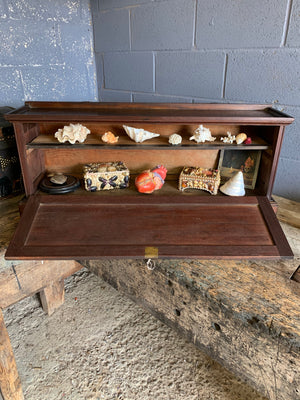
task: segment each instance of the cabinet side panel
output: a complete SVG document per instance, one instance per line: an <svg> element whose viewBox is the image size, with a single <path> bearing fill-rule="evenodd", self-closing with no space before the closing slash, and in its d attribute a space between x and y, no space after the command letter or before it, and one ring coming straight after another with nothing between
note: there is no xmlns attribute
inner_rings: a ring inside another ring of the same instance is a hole
<svg viewBox="0 0 300 400"><path fill-rule="evenodd" d="M36 183L38 175L42 174L45 168L44 165L44 161L42 152L38 150L32 151L26 151L26 144L38 136L39 132L38 124L31 124L15 122L14 127L16 139L20 161L23 177L25 190L26 195L28 196L34 193L36 189L37 183Z"/></svg>

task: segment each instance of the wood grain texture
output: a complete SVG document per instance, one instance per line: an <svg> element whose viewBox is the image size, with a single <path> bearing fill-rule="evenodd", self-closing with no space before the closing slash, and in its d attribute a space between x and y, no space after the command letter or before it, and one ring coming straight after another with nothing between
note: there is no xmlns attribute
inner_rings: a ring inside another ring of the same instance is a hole
<svg viewBox="0 0 300 400"><path fill-rule="evenodd" d="M4 308L38 292L46 287L71 275L83 267L73 260L67 261L55 261L49 262L45 261L36 261L16 262L18 261L9 262L4 259L4 254L20 219L18 203L24 197L21 195L0 201L0 227L1 231L0 242L0 308Z"/></svg>
<svg viewBox="0 0 300 400"><path fill-rule="evenodd" d="M0 395L2 394L4 400L24 400L24 398L21 386L21 382L18 373L14 356L13 351L7 330L4 321L2 312L0 307Z"/></svg>
<svg viewBox="0 0 300 400"><path fill-rule="evenodd" d="M72 260L68 261L29 261L23 262L5 269L4 271L0 272L0 307L4 308L38 292L46 288L55 282L65 278L71 275L82 268L80 264Z"/></svg>
<svg viewBox="0 0 300 400"><path fill-rule="evenodd" d="M279 111L271 109L266 105L224 104L192 104L180 103L172 104L152 103L150 108L148 103L102 103L76 102L28 102L21 110L17 110L7 115L7 119L12 122L19 121L33 122L40 121L77 121L81 120L103 122L121 120L125 122L162 122L185 123L187 119L192 123L206 123L215 122L228 124L232 123L264 125L273 124L288 124L292 122L293 118Z"/></svg>
<svg viewBox="0 0 300 400"><path fill-rule="evenodd" d="M43 309L48 315L52 315L56 309L60 307L64 302L64 293L65 295L64 286L64 280L62 279L57 281L50 284L40 291L40 297Z"/></svg>
<svg viewBox="0 0 300 400"><path fill-rule="evenodd" d="M31 196L24 210L20 223L6 252L6 259L69 259L102 258L145 258L145 248L150 246L158 249L159 258L202 258L206 259L229 258L270 258L291 257L292 253L268 200L260 197L247 197L235 198L211 196L211 197L186 196L180 194L173 196L122 196L118 197L98 196Z"/></svg>
<svg viewBox="0 0 300 400"><path fill-rule="evenodd" d="M297 228L300 228L300 203L295 201L290 200L279 196L273 195L274 200L276 201L279 207L277 214L277 218L281 221L286 223Z"/></svg>

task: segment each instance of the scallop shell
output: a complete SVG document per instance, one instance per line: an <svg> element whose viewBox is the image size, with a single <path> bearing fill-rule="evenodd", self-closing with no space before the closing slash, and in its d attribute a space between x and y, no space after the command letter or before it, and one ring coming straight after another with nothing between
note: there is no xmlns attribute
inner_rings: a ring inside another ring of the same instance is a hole
<svg viewBox="0 0 300 400"><path fill-rule="evenodd" d="M214 137L211 135L211 131L207 128L206 129L203 125L199 125L199 127L195 130L194 135L189 138L190 140L194 140L198 143L202 143L206 141L212 141L216 140L216 137Z"/></svg>
<svg viewBox="0 0 300 400"><path fill-rule="evenodd" d="M241 144L247 139L247 135L245 133L241 133L237 135L236 138L236 142L237 144Z"/></svg>
<svg viewBox="0 0 300 400"><path fill-rule="evenodd" d="M244 180L242 171L239 171L229 180L223 185L220 187L220 191L227 195L232 196L244 196L245 194L244 184Z"/></svg>
<svg viewBox="0 0 300 400"><path fill-rule="evenodd" d="M58 139L59 142L63 143L67 141L74 145L77 140L79 143L83 143L90 132L90 130L84 126L78 123L79 124L71 124L68 126L64 126L64 128L62 129L58 129L54 136Z"/></svg>
<svg viewBox="0 0 300 400"><path fill-rule="evenodd" d="M131 127L123 125L123 127L129 137L137 143L140 143L146 140L156 137L161 136L158 134L154 133L141 129Z"/></svg>
<svg viewBox="0 0 300 400"><path fill-rule="evenodd" d="M102 136L102 141L103 141L110 144L117 143L119 138L118 136L116 137L112 132L108 131L109 132L105 132Z"/></svg>
<svg viewBox="0 0 300 400"><path fill-rule="evenodd" d="M182 140L182 137L178 134L172 134L169 138L169 143L173 145L177 145L181 144Z"/></svg>

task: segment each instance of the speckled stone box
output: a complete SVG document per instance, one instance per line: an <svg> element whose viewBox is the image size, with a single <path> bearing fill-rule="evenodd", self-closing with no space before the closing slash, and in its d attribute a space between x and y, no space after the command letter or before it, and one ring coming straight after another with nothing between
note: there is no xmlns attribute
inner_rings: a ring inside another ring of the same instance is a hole
<svg viewBox="0 0 300 400"><path fill-rule="evenodd" d="M94 163L88 164L84 166L84 181L85 189L92 192L95 191L117 189L123 189L128 187L129 185L130 172L124 163L120 161L116 162Z"/></svg>

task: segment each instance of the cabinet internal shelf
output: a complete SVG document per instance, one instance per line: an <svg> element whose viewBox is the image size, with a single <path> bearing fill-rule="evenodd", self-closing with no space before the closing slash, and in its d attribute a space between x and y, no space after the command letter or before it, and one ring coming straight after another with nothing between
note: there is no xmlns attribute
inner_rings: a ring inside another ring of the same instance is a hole
<svg viewBox="0 0 300 400"><path fill-rule="evenodd" d="M183 201L189 197L195 197L193 196L204 197L223 197L228 199L230 198L219 191L217 195L212 195L207 191L195 189L188 189L184 191L180 191L178 188L178 179L172 179L166 180L163 186L160 190L155 191L151 194L143 194L138 192L136 188L134 183L135 177L131 176L130 182L130 186L125 189L101 190L102 191L91 192L84 189L84 185L81 180L81 186L73 192L67 194L57 195L54 196L69 196L78 195L86 197L87 196L98 198L101 197L111 198L112 199L116 197L122 199L123 196L135 197L139 200L145 198L151 199L151 197L154 199L166 197L181 198ZM256 190L246 189L246 196L252 196L259 195ZM49 194L40 191L40 195L41 194L48 196Z"/></svg>
<svg viewBox="0 0 300 400"><path fill-rule="evenodd" d="M50 135L40 135L27 144L27 149L64 149L68 148L87 149L93 149L97 148L104 149L153 149L162 148L168 150L176 150L181 149L196 150L209 149L213 150L217 149L244 150L264 150L269 148L269 145L262 139L258 137L252 137L252 143L247 145L243 144L238 145L235 143L231 144L225 143L217 139L213 142L197 143L193 141L190 141L188 137L183 137L182 143L179 145L172 145L168 143L168 137L162 136L148 140L142 143L136 143L126 136L120 136L119 141L115 144L107 144L101 141L101 135L93 134L89 134L84 143L77 143L73 144L67 143L59 143L55 137Z"/></svg>

